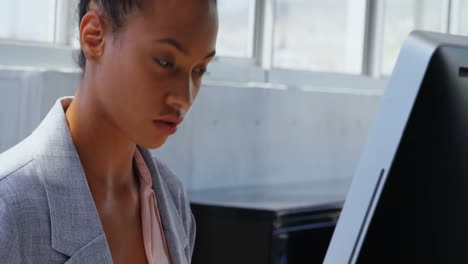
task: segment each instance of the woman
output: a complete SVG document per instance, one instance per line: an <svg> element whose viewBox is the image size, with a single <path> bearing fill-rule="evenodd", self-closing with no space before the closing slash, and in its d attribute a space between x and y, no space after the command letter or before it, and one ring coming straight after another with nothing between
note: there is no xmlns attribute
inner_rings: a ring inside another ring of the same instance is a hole
<svg viewBox="0 0 468 264"><path fill-rule="evenodd" d="M197 94L207 65L214 56L218 24L216 2L211 0L82 0L79 3L81 56L79 62L83 69L83 75L74 97L59 99L37 129L26 139L0 156L0 263L189 263L194 247L195 223L182 185L172 172L157 159L153 160L147 148L159 148L176 130Z"/></svg>

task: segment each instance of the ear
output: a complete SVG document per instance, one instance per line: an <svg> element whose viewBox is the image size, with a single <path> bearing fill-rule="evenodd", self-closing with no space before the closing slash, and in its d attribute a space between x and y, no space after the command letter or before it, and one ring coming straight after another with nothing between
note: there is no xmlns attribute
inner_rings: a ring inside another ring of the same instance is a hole
<svg viewBox="0 0 468 264"><path fill-rule="evenodd" d="M105 25L104 21L98 12L94 11L89 11L82 19L80 26L80 42L81 48L86 57L88 62L91 61L98 63L103 53L105 41L104 42L105 30Z"/></svg>

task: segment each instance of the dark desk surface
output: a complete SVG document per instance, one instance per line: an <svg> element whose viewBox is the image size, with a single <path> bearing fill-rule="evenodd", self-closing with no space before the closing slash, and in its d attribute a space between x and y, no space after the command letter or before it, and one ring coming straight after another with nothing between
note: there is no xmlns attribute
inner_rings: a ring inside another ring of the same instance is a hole
<svg viewBox="0 0 468 264"><path fill-rule="evenodd" d="M188 192L192 205L202 205L213 206L270 211L274 211L281 214L282 211L320 210L325 207L329 209L341 209L343 203L352 179L340 180L334 179L332 180L326 180L296 183L286 183L280 184L259 186L229 187L192 191Z"/></svg>

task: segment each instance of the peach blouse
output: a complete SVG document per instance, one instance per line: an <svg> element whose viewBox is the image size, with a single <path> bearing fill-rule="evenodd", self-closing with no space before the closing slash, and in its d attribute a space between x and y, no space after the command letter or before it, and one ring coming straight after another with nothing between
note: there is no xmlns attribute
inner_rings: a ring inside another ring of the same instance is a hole
<svg viewBox="0 0 468 264"><path fill-rule="evenodd" d="M135 152L134 157L140 177L140 193L142 220L142 227L145 250L149 264L169 264L171 263L167 245L165 239L157 201L154 191L152 188L152 178L149 170L141 154L137 149Z"/></svg>

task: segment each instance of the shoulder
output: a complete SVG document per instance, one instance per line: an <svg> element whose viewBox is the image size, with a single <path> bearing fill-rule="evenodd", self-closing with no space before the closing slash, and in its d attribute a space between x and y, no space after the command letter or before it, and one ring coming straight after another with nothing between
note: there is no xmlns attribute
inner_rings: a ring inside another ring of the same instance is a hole
<svg viewBox="0 0 468 264"><path fill-rule="evenodd" d="M39 196L38 191L41 192L43 185L40 179L37 167L37 163L40 162L35 156L33 152L33 148L29 142L29 137L15 146L0 154L0 199L13 199L18 202L21 200L26 200L31 197L34 200L38 200Z"/></svg>
<svg viewBox="0 0 468 264"><path fill-rule="evenodd" d="M6 178L22 170L33 160L33 156L30 150L29 137L11 148L0 154L0 182Z"/></svg>
<svg viewBox="0 0 468 264"><path fill-rule="evenodd" d="M22 220L18 223L25 223L39 219L46 215L47 207L47 197L43 182L42 182L37 169L38 160L33 155L27 139L10 149L0 154L0 214L4 215L7 211L9 219Z"/></svg>
<svg viewBox="0 0 468 264"><path fill-rule="evenodd" d="M29 188L30 185L34 185L38 182L30 179L34 178L38 179L33 164L34 159L29 155L23 142L0 154L0 245L3 245L0 249L0 263L19 263L21 234L29 227L20 226L20 224L28 222L30 219L39 216L35 210L31 210L39 200L34 191L35 188ZM29 197L35 196L35 198L29 199Z"/></svg>
<svg viewBox="0 0 468 264"><path fill-rule="evenodd" d="M38 191L41 185L36 168L34 164L36 161L30 150L30 147L27 139L26 139L15 146L0 154L0 200L2 200L4 206L8 206L18 211L21 206L30 202L35 203L34 200L39 200ZM28 201L28 198L32 198L32 201Z"/></svg>
<svg viewBox="0 0 468 264"><path fill-rule="evenodd" d="M9 184L7 184L5 180L0 181L0 245L3 245L0 249L0 263L20 263L19 255L20 250L19 243L19 230L17 226L16 218L12 209L15 199L13 193Z"/></svg>

